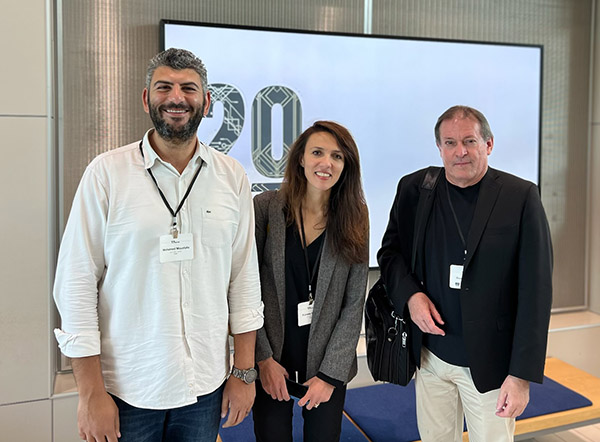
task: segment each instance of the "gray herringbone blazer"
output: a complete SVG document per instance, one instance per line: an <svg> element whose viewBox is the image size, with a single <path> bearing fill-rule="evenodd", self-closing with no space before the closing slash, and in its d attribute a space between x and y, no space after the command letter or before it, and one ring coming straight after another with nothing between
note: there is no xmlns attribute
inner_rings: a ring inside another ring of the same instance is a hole
<svg viewBox="0 0 600 442"><path fill-rule="evenodd" d="M330 377L347 383L357 374L356 349L361 327L368 272L368 263L349 265L340 256L334 255L326 236L319 269L312 322L310 326L306 373L308 379L316 375L319 371ZM260 361L272 356L278 363L281 358L284 338L285 296L285 245L286 223L282 200L277 191L269 191L256 196L254 200L256 223L256 235L260 272L262 297L265 308L264 327L258 330L256 348L256 360Z"/></svg>

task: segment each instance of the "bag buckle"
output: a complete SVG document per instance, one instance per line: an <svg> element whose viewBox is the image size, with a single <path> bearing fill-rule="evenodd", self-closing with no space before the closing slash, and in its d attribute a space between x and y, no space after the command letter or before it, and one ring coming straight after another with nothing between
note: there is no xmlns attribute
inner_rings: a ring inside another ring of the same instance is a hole
<svg viewBox="0 0 600 442"><path fill-rule="evenodd" d="M393 310L390 315L394 318L394 326L388 329L388 338L387 336L388 341L392 342L398 334L398 323L401 322L406 327L406 323L402 317L398 316ZM403 331L401 335L401 339L402 347L406 349L407 343L407 332Z"/></svg>
<svg viewBox="0 0 600 442"><path fill-rule="evenodd" d="M396 315L394 310L391 313L392 318L394 318L394 326L388 328L387 333L387 339L390 343L391 342L395 339L398 334L398 322L403 320L402 319L402 318Z"/></svg>

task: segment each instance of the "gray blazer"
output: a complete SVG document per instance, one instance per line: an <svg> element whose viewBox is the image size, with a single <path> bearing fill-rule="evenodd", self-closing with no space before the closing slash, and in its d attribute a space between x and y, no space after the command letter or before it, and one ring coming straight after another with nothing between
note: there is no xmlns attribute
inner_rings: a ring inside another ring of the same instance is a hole
<svg viewBox="0 0 600 442"><path fill-rule="evenodd" d="M356 348L360 333L368 273L368 263L348 265L341 257L334 254L326 236L319 269L313 314L309 335L306 375L308 380L320 372L330 377L347 383L357 374ZM270 191L257 195L254 199L256 226L256 239L259 261L262 297L264 305L264 327L258 330L256 346L256 361L262 361L272 356L277 362L281 359L284 337L285 283L285 246L286 224L283 202L277 191Z"/></svg>

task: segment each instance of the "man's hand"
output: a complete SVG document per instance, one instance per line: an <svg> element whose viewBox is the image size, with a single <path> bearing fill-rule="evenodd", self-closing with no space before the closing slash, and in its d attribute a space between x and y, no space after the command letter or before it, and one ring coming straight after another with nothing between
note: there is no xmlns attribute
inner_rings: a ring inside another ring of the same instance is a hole
<svg viewBox="0 0 600 442"><path fill-rule="evenodd" d="M221 413L221 417L224 418L229 410L229 414L226 422L224 423L223 428L231 427L237 425L242 422L245 417L250 413L255 397L255 383L247 384L234 376L230 376L226 383L223 394Z"/></svg>
<svg viewBox="0 0 600 442"><path fill-rule="evenodd" d="M419 328L422 332L431 334L444 336L445 332L435 324L443 325L444 322L434 305L424 292L418 292L409 297L408 304L411 319Z"/></svg>
<svg viewBox="0 0 600 442"><path fill-rule="evenodd" d="M101 369L100 355L80 358L72 358L71 362L79 393L78 418L79 438L88 442L117 442L117 438L121 438L118 408L112 398L105 390Z"/></svg>
<svg viewBox="0 0 600 442"><path fill-rule="evenodd" d="M114 401L110 395L104 391L93 393L88 396L80 396L78 407L78 421L79 437L88 442L117 442L121 435L119 429L119 416L118 409Z"/></svg>
<svg viewBox="0 0 600 442"><path fill-rule="evenodd" d="M272 399L282 401L289 401L290 397L286 386L285 379L290 377L289 375L283 366L282 366L271 357L258 362L260 379L264 391L272 397Z"/></svg>
<svg viewBox="0 0 600 442"><path fill-rule="evenodd" d="M328 383L315 376L304 383L309 387L309 389L305 396L299 400L298 405L302 407L308 403L307 410L318 407L321 403L329 401L334 390L334 387Z"/></svg>
<svg viewBox="0 0 600 442"><path fill-rule="evenodd" d="M529 401L529 381L524 380L510 375L509 374L501 386L496 408L497 408L496 415L500 417L511 418L515 418L522 414L526 407Z"/></svg>
<svg viewBox="0 0 600 442"><path fill-rule="evenodd" d="M242 422L245 417L250 413L255 397L256 391L254 383L248 384L232 375L231 374L226 382L223 394L221 410L221 418L225 418L229 409L229 415L222 428L234 426ZM254 355L255 349L256 331L252 331L233 335L235 353L234 354L234 366L243 369L254 367Z"/></svg>

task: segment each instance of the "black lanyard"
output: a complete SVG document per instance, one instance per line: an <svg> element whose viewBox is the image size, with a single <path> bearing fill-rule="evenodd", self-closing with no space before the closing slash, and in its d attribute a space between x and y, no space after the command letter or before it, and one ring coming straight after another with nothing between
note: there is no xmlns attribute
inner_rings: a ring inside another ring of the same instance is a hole
<svg viewBox="0 0 600 442"><path fill-rule="evenodd" d="M460 237L464 250L464 254L466 257L467 253L467 245L457 218L457 216L450 197L448 180L447 182L446 180L446 192L448 200L449 205ZM465 259L467 258L462 258Z"/></svg>
<svg viewBox="0 0 600 442"><path fill-rule="evenodd" d="M165 205L169 211L172 216L173 221L170 233L172 234L173 238L178 238L177 219L177 215L181 209L189 194L201 170L203 165L203 160L198 169L192 179L189 186L177 208L176 211L173 211L164 194L160 188L157 181L150 168L146 169L151 177ZM140 141L139 148L143 159L144 155L142 145L142 141Z"/></svg>
<svg viewBox="0 0 600 442"><path fill-rule="evenodd" d="M299 210L300 216L300 220L302 239L302 243L307 273L309 277L308 288L309 302L311 305L314 300L313 294L312 287L315 275L319 265L324 243L324 238L321 242L318 253L317 258L313 266L312 272L311 272L309 264L306 239L303 220L302 211L302 206Z"/></svg>

